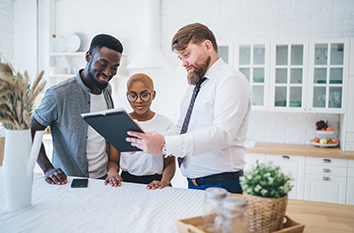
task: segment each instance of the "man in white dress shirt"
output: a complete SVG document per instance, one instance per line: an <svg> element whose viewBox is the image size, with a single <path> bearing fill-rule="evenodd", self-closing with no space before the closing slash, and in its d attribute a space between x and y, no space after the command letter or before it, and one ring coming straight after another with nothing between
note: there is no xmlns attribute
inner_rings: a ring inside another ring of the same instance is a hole
<svg viewBox="0 0 354 233"><path fill-rule="evenodd" d="M164 136L155 132L138 133L129 131L128 134L137 138L126 138L131 144L151 154L161 154L165 156L172 154L181 160L181 172L188 180L188 187L194 189L205 189L209 187L222 187L233 193L242 193L242 189L239 183L239 177L242 176L245 163L244 158L246 151L244 145L250 117L252 93L251 86L243 74L227 65L218 55L218 49L215 37L208 27L199 23L183 26L173 37L171 47L181 61L188 73L188 80L190 85L185 94L181 104L181 112L177 125L180 129L185 127L185 118L190 118L187 132L176 136ZM194 88L203 78L207 79L200 85L200 89L194 101L192 97ZM192 108L191 114L187 109Z"/></svg>

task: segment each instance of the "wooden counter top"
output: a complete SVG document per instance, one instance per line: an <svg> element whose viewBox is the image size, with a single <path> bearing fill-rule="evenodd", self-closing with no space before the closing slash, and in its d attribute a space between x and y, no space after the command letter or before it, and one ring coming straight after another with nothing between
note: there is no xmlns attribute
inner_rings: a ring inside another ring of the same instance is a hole
<svg viewBox="0 0 354 233"><path fill-rule="evenodd" d="M305 225L304 233L354 233L354 205L350 205L320 202L289 199L287 207L286 214L289 218L301 224ZM234 196L242 197L242 195L238 194L231 194Z"/></svg>
<svg viewBox="0 0 354 233"><path fill-rule="evenodd" d="M338 233L342 232L349 233L354 233L354 205L350 205L329 203L309 201L289 199L286 214L288 216L293 220L306 226L304 232L315 233L319 232L324 233Z"/></svg>
<svg viewBox="0 0 354 233"><path fill-rule="evenodd" d="M354 159L354 151L342 151L339 147L329 148L323 148L310 145L291 144L269 143L257 142L254 148L246 148L248 153L262 153L273 154L296 155L321 157L341 158Z"/></svg>

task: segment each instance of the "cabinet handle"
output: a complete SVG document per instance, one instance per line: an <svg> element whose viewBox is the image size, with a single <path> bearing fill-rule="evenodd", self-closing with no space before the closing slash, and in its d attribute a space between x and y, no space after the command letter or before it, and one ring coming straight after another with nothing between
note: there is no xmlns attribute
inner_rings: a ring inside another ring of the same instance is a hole
<svg viewBox="0 0 354 233"><path fill-rule="evenodd" d="M282 159L290 159L290 157L286 155L284 155L283 154Z"/></svg>
<svg viewBox="0 0 354 233"><path fill-rule="evenodd" d="M330 173L332 171L329 169L325 168L321 170L323 171L321 172L326 173Z"/></svg>
<svg viewBox="0 0 354 233"><path fill-rule="evenodd" d="M326 163L331 163L331 159L323 159L323 162Z"/></svg>
<svg viewBox="0 0 354 233"><path fill-rule="evenodd" d="M332 179L329 177L322 177L322 180L325 181L330 181Z"/></svg>

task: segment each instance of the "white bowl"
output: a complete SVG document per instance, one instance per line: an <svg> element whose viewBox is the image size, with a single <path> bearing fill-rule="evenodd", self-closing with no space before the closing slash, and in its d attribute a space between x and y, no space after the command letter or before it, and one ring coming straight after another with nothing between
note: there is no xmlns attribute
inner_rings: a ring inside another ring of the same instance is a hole
<svg viewBox="0 0 354 233"><path fill-rule="evenodd" d="M338 145L338 143L332 144L324 144L312 142L313 145L320 147L325 147L323 148L330 147L337 147Z"/></svg>
<svg viewBox="0 0 354 233"><path fill-rule="evenodd" d="M316 134L321 135L333 135L334 133L334 131L326 131L316 130Z"/></svg>

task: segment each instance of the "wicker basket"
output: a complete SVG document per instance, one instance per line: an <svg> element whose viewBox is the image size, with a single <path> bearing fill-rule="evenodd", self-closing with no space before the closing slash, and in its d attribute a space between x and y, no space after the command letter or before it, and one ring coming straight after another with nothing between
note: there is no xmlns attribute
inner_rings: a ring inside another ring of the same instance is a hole
<svg viewBox="0 0 354 233"><path fill-rule="evenodd" d="M280 198L267 198L246 194L248 193L243 193L244 198L247 200L247 209L249 216L249 228L251 232L260 233L264 233L273 232L282 229L288 200L288 195Z"/></svg>

